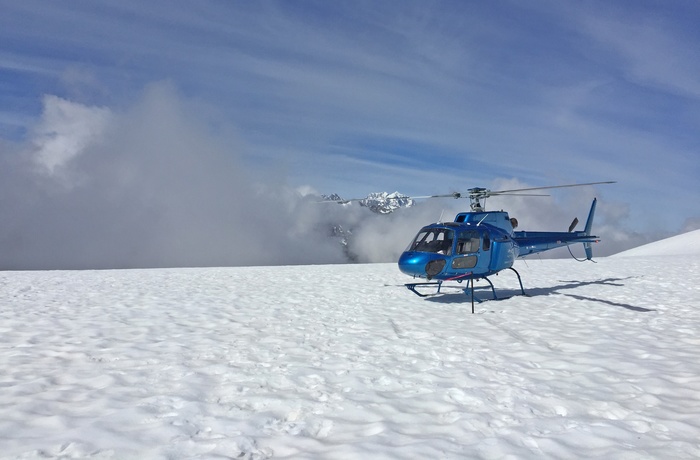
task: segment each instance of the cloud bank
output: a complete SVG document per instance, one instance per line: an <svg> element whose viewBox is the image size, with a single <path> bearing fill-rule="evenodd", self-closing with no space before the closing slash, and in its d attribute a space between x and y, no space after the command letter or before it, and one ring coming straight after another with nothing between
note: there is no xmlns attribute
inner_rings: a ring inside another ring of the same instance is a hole
<svg viewBox="0 0 700 460"><path fill-rule="evenodd" d="M383 217L355 204L348 206L315 203L312 187L290 187L282 171L256 170L244 158L253 154L231 131L207 122L215 115L195 102L184 98L168 82L149 85L132 105L120 110L85 105L54 96L43 97L44 111L24 144L1 144L0 211L4 217L0 233L0 269L79 269L196 266L235 266L394 261L422 225L442 219L451 221L455 213L469 206L464 200L430 201ZM506 202L489 201L490 209L504 208L520 219L521 227L533 230L565 228L575 214L584 219L594 192L593 188L568 192L560 202L551 197L532 199L511 196ZM630 235L615 228L615 220L625 218L625 206L606 203L599 210L605 233L612 235L613 242L604 254L631 247ZM488 185L493 189L508 189L529 186L514 180L500 180ZM345 249L332 231L339 225L353 234ZM426 190L432 194L445 190Z"/></svg>
<svg viewBox="0 0 700 460"><path fill-rule="evenodd" d="M263 183L242 165L235 139L217 135L191 115L192 107L167 84L156 84L149 87L138 102L122 112L96 107L89 107L52 96L45 97L43 115L26 145L5 146L2 159L0 211L5 218L0 233L0 269L147 267L342 262L345 258L337 242L325 237L325 226L333 217L333 213L311 205L282 184Z"/></svg>
<svg viewBox="0 0 700 460"><path fill-rule="evenodd" d="M123 110L89 106L54 96L43 97L43 113L24 144L3 143L0 158L0 211L5 218L0 231L0 270L42 269L98 269L185 266L228 266L343 263L350 261L379 262L395 260L420 225L438 217L431 205L382 217L358 205L317 204L310 187L291 188L280 171L258 171L247 164L242 153L245 148L228 130L213 130L201 106L183 97L168 82L150 85L135 103ZM345 249L333 231L338 226L354 232L351 244Z"/></svg>

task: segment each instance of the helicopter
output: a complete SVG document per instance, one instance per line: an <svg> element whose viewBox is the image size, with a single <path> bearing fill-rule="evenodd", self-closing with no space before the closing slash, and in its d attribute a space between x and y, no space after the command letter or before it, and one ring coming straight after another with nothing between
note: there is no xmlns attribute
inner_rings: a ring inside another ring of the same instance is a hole
<svg viewBox="0 0 700 460"><path fill-rule="evenodd" d="M486 211L481 202L489 197L506 195L523 196L548 196L540 194L522 193L550 189L616 183L612 181L580 184L573 184L494 191L478 187L469 189L466 194L456 192L448 195L432 195L418 198L469 198L471 211L458 213L452 222L438 222L423 227L397 261L400 271L415 278L427 279L427 282L409 283L404 285L412 292L422 297L430 296L418 290L427 287L436 287L439 294L444 282L453 281L460 283L467 281L467 287L461 288L471 299L473 313L475 300L481 302L474 294L474 281L485 280L490 286L494 299L498 300L494 286L489 277L507 269L512 270L517 276L522 295L526 296L520 275L513 267L515 259L521 257L579 243L583 244L587 260L592 260L592 244L600 241L599 237L591 234L597 199L593 199L583 231L574 231L579 219L574 219L566 232L530 231L515 231L519 223L504 211Z"/></svg>

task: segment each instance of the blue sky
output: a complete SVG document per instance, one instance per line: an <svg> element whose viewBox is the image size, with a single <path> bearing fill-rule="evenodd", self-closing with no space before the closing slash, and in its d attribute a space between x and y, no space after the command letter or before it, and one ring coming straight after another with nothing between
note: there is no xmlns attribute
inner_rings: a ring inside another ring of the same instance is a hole
<svg viewBox="0 0 700 460"><path fill-rule="evenodd" d="M380 190L422 195L507 183L525 187L608 180L619 182L598 190L604 215L621 231L657 236L700 227L700 4L696 1L365 1L72 1L0 1L0 154L15 168L21 156L59 155L40 151L51 136L63 129L60 159L51 160L62 167L79 153L64 153L70 148L80 150L103 131L76 121L82 116L100 119L106 113L124 115L142 105L156 87L158 107L183 106L183 125L197 125L208 138L227 146L248 177L272 177L290 187L309 187L320 192L359 197ZM21 187L36 187L35 180L13 182L15 195Z"/></svg>

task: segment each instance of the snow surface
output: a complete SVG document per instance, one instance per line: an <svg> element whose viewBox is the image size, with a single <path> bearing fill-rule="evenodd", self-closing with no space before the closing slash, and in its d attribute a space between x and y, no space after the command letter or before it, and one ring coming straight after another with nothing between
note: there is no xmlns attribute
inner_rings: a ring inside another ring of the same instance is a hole
<svg viewBox="0 0 700 460"><path fill-rule="evenodd" d="M615 254L615 257L668 255L687 255L689 254L700 255L700 229L669 238L654 242Z"/></svg>
<svg viewBox="0 0 700 460"><path fill-rule="evenodd" d="M237 268L88 271L0 272L0 458L292 458L296 459L513 458L590 458L623 459L700 458L700 267L696 256L641 257L601 259L595 264L564 260L529 260L516 262L529 296L477 304L474 316L464 294L453 290L441 296L418 298L402 286L409 281L393 264ZM492 278L501 295L517 293L517 278L509 271Z"/></svg>

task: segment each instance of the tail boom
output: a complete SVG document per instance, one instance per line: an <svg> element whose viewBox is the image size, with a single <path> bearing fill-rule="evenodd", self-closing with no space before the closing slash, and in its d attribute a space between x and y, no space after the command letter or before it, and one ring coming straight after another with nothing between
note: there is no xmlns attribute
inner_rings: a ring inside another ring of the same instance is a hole
<svg viewBox="0 0 700 460"><path fill-rule="evenodd" d="M599 236L590 235L597 202L594 198L589 212L584 231L556 232L514 232L513 237L519 248L519 257L542 252L560 247L567 246L578 243L583 243L587 259L592 260L592 249L591 244L599 242Z"/></svg>
<svg viewBox="0 0 700 460"><path fill-rule="evenodd" d="M591 243L599 242L599 237L586 234L585 230L578 232L514 232L514 239L519 248L519 257L542 252L553 249L579 243L583 243L585 247L590 248ZM591 259L592 253L589 257L589 249L586 249L587 258Z"/></svg>

